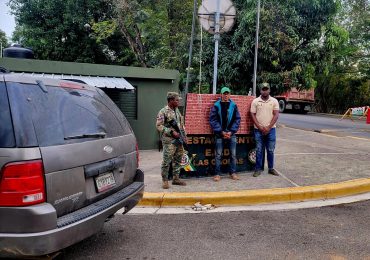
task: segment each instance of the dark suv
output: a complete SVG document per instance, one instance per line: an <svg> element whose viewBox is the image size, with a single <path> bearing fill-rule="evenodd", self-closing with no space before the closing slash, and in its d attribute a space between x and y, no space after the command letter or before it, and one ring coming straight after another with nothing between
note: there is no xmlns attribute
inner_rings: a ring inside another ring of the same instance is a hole
<svg viewBox="0 0 370 260"><path fill-rule="evenodd" d="M0 257L45 255L57 251L84 239L99 231L105 221L121 208L127 212L135 206L143 196L144 186L144 174L138 167L138 147L133 131L122 113L102 90L80 83L42 78L26 77L0 73Z"/></svg>

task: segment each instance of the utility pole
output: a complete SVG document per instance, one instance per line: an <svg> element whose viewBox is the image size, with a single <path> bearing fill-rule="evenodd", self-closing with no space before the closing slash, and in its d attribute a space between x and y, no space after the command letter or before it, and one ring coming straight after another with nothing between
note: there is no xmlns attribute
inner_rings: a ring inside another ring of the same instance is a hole
<svg viewBox="0 0 370 260"><path fill-rule="evenodd" d="M212 93L215 94L216 94L217 81L217 77L218 55L219 46L220 34L220 0L217 0L217 10L215 14L215 33L214 37L215 43L214 65L213 84L213 89Z"/></svg>
<svg viewBox="0 0 370 260"><path fill-rule="evenodd" d="M192 27L190 43L189 50L189 57L188 61L187 74L185 90L185 99L188 92L189 82L190 77L190 73L192 57L192 53L194 37L195 29L195 20L197 9L197 0L194 0L193 14L192 21Z"/></svg>
<svg viewBox="0 0 370 260"><path fill-rule="evenodd" d="M255 44L255 48L254 65L253 83L253 91L252 95L256 96L256 86L257 68L257 64L258 50L258 46L259 38L258 40L259 34L259 29L260 11L260 0L258 0L257 7L257 14L256 29Z"/></svg>

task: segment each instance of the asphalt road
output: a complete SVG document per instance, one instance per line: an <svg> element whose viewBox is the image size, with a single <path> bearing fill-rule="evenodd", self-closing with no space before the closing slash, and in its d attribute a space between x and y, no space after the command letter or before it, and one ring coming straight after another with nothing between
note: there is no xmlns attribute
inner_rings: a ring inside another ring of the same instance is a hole
<svg viewBox="0 0 370 260"><path fill-rule="evenodd" d="M354 119L352 122L350 119L346 119L340 120L340 117L336 116L331 116L323 114L318 114L312 113L305 115L300 114L280 113L278 123L287 126L300 129L316 131L334 135L339 136L349 136L361 138L365 138L370 139L370 124L366 124L366 120L362 120Z"/></svg>
<svg viewBox="0 0 370 260"><path fill-rule="evenodd" d="M282 211L277 211L210 213L167 215L119 215L106 224L102 231L96 235L64 250L56 259L61 260L82 259L174 259L308 259L370 259L370 201L319 208Z"/></svg>

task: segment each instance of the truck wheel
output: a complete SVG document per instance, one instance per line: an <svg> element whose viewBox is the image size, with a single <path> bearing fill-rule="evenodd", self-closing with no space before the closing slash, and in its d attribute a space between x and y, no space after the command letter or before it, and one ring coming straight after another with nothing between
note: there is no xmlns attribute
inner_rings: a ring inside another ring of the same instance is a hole
<svg viewBox="0 0 370 260"><path fill-rule="evenodd" d="M301 114L307 114L309 112L307 110L301 109Z"/></svg>
<svg viewBox="0 0 370 260"><path fill-rule="evenodd" d="M278 101L279 103L279 112L282 113L285 111L286 103L284 100L280 100Z"/></svg>
<svg viewBox="0 0 370 260"><path fill-rule="evenodd" d="M303 104L301 106L300 113L303 114L307 114L308 112L309 111L305 110L305 106L307 105Z"/></svg>

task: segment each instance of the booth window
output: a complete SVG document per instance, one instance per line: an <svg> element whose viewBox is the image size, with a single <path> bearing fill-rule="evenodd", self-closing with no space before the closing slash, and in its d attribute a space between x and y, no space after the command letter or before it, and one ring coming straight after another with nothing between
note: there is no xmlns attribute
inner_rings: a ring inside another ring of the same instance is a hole
<svg viewBox="0 0 370 260"><path fill-rule="evenodd" d="M137 87L135 86L134 85L134 89L118 89L104 88L102 89L113 101L120 109L128 120L129 119L137 120Z"/></svg>

